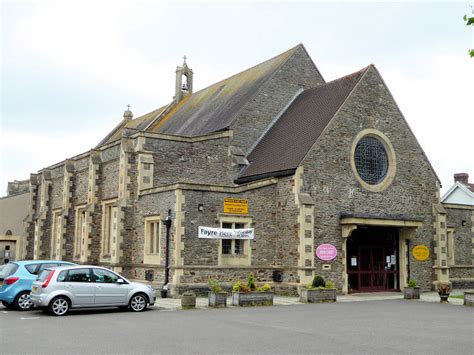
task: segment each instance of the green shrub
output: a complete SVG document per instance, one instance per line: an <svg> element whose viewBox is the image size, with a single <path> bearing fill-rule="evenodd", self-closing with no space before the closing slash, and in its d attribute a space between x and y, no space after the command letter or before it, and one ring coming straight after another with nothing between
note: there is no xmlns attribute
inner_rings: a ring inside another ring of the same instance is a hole
<svg viewBox="0 0 474 355"><path fill-rule="evenodd" d="M409 280L408 285L408 287L413 288L417 286L417 284L415 280Z"/></svg>
<svg viewBox="0 0 474 355"><path fill-rule="evenodd" d="M235 292L250 292L251 290L239 280L234 284L232 289L234 293Z"/></svg>
<svg viewBox="0 0 474 355"><path fill-rule="evenodd" d="M267 284L264 284L262 287L258 288L258 291L261 291L266 292L271 291L271 286Z"/></svg>
<svg viewBox="0 0 474 355"><path fill-rule="evenodd" d="M326 284L324 278L318 275L315 275L313 279L312 284L311 283L312 288L318 288L320 287L325 288Z"/></svg>
<svg viewBox="0 0 474 355"><path fill-rule="evenodd" d="M332 280L328 280L325 285L325 288L330 289L334 289L335 287L335 285L333 281Z"/></svg>
<svg viewBox="0 0 474 355"><path fill-rule="evenodd" d="M248 277L247 286L249 289L253 291L256 290L257 287L256 286L253 273L251 272Z"/></svg>
<svg viewBox="0 0 474 355"><path fill-rule="evenodd" d="M213 279L210 278L208 282L209 283L209 287L211 291L211 292L216 293L220 293L224 292L224 291L221 286L217 280Z"/></svg>

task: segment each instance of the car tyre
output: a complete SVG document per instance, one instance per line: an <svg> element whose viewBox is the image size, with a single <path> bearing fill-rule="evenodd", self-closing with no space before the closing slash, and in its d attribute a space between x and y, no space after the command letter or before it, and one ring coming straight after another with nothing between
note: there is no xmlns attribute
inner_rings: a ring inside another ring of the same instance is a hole
<svg viewBox="0 0 474 355"><path fill-rule="evenodd" d="M131 297L129 304L130 309L134 312L140 312L144 311L147 307L147 303L148 303L147 297L143 294L139 293L134 295Z"/></svg>
<svg viewBox="0 0 474 355"><path fill-rule="evenodd" d="M18 310L21 311L26 311L30 310L33 306L33 304L30 297L30 291L23 291L19 293L18 293L13 302L14 307Z"/></svg>
<svg viewBox="0 0 474 355"><path fill-rule="evenodd" d="M57 296L59 297L56 297L52 300L51 301L48 306L48 311L51 315L58 316L62 316L66 314L69 310L70 306L69 301L66 297L61 296Z"/></svg>
<svg viewBox="0 0 474 355"><path fill-rule="evenodd" d="M11 303L9 303L5 301L1 301L3 306L7 308L8 309L13 309L15 308L13 304Z"/></svg>

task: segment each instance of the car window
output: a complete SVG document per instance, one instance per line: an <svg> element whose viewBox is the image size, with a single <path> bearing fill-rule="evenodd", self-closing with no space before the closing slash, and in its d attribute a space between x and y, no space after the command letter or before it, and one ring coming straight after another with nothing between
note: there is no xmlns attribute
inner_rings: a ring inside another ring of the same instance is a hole
<svg viewBox="0 0 474 355"><path fill-rule="evenodd" d="M36 274L42 273L40 272L47 268L54 268L60 265L56 263L44 263L46 264L41 264Z"/></svg>
<svg viewBox="0 0 474 355"><path fill-rule="evenodd" d="M67 274L67 270L64 270L60 272L56 280L58 282L64 282L66 280Z"/></svg>
<svg viewBox="0 0 474 355"><path fill-rule="evenodd" d="M43 270L39 275L37 279L39 281L44 282L52 271L53 270L46 269L48 270Z"/></svg>
<svg viewBox="0 0 474 355"><path fill-rule="evenodd" d="M30 265L25 265L25 267L29 273L34 274L32 275L36 275L37 268L39 264L28 264Z"/></svg>
<svg viewBox="0 0 474 355"><path fill-rule="evenodd" d="M90 273L89 269L71 269L73 270L69 270L66 280L68 282L91 282Z"/></svg>
<svg viewBox="0 0 474 355"><path fill-rule="evenodd" d="M11 275L15 273L19 266L18 264L14 263L8 263L0 272L0 277L3 278L4 278Z"/></svg>
<svg viewBox="0 0 474 355"><path fill-rule="evenodd" d="M95 278L95 282L100 283L116 283L119 277L113 273L109 271L101 269L93 269L93 271Z"/></svg>

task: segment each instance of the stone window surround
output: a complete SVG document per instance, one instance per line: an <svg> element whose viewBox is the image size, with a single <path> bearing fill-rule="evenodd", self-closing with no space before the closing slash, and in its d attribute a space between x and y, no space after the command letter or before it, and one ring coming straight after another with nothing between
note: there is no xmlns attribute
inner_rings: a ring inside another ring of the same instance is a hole
<svg viewBox="0 0 474 355"><path fill-rule="evenodd" d="M232 254L222 254L222 239L219 239L218 252L218 265L243 266L250 266L251 262L251 255L250 240L243 240L243 254L234 254L235 245L233 240L231 246ZM248 215L224 214L218 215L219 225L222 229L223 223L233 223L231 224L239 223L243 224L245 228L250 228L252 221L252 217Z"/></svg>
<svg viewBox="0 0 474 355"><path fill-rule="evenodd" d="M113 231L114 221L116 226L118 225L117 221L118 212L118 208L114 204L118 201L115 197L114 199L106 200L102 201L102 207L101 240L101 259L109 259L111 256L113 240ZM107 212L112 213L109 220L111 224L107 225L106 220L108 215ZM116 216L113 215L115 209ZM108 207L110 209L108 212ZM105 247L108 246L108 248Z"/></svg>
<svg viewBox="0 0 474 355"><path fill-rule="evenodd" d="M84 248L82 244L82 232L83 224L85 216L84 215L85 209L87 205L83 204L75 207L75 221L74 242L73 259L77 261L81 260L81 252Z"/></svg>
<svg viewBox="0 0 474 355"><path fill-rule="evenodd" d="M455 265L455 258L454 251L455 253L454 246L454 241L455 229L453 228L447 228L447 239L446 243L447 255L447 261L448 265Z"/></svg>
<svg viewBox="0 0 474 355"><path fill-rule="evenodd" d="M381 132L375 129L364 129L357 134L352 143L350 155L350 160L353 173L356 179L364 189L374 192L380 192L386 189L392 182L395 176L396 172L396 157L394 149L389 139ZM388 170L386 175L384 179L379 184L375 185L371 185L365 182L359 175L357 171L354 156L355 158L355 152L358 142L365 137L374 137L378 139L383 145L387 154L388 160Z"/></svg>
<svg viewBox="0 0 474 355"><path fill-rule="evenodd" d="M56 260L61 260L62 256L62 209L56 209L52 211L52 216L51 239L51 259ZM59 247L59 254L56 253Z"/></svg>
<svg viewBox="0 0 474 355"><path fill-rule="evenodd" d="M160 264L161 258L161 252L162 228L162 220L160 215L155 215L151 216L144 217L144 264ZM156 244L157 248L157 252L153 253L150 252L150 228L152 225L155 230L155 238L157 238Z"/></svg>

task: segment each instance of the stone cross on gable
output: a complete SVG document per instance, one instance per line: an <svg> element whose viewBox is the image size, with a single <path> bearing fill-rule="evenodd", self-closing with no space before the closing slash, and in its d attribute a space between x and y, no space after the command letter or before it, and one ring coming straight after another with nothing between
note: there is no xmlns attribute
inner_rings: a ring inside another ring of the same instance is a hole
<svg viewBox="0 0 474 355"><path fill-rule="evenodd" d="M131 106L129 103L127 106L127 110L129 111Z"/></svg>
<svg viewBox="0 0 474 355"><path fill-rule="evenodd" d="M187 57L185 54L183 57L183 65L186 65L186 61Z"/></svg>

